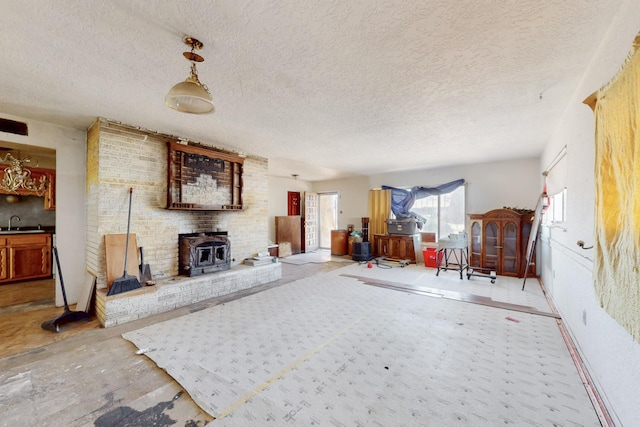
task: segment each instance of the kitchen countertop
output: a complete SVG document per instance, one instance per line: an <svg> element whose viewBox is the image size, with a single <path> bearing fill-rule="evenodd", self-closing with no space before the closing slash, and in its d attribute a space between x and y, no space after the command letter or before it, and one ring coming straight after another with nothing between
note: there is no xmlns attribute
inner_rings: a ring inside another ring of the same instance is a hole
<svg viewBox="0 0 640 427"><path fill-rule="evenodd" d="M0 228L0 235L4 235L27 234L55 234L55 227L46 226L39 229L36 227L16 227L9 230L5 228Z"/></svg>

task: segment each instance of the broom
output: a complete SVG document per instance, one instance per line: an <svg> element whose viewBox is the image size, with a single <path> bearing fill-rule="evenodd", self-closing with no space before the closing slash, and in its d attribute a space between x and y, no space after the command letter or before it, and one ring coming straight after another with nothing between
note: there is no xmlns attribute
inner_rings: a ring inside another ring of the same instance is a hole
<svg viewBox="0 0 640 427"><path fill-rule="evenodd" d="M82 311L74 311L70 310L68 303L61 269L57 249L54 245L53 249L60 282L64 303L64 313L53 319L45 321L40 325L43 329L55 332L59 332L60 328L60 325L81 320L89 321L91 316L87 313Z"/></svg>
<svg viewBox="0 0 640 427"><path fill-rule="evenodd" d="M126 240L125 249L124 271L122 277L114 280L111 285L107 293L107 296L115 295L135 289L141 288L141 285L137 277L127 274L128 246L129 242L129 238L132 197L132 188L129 189L129 205Z"/></svg>

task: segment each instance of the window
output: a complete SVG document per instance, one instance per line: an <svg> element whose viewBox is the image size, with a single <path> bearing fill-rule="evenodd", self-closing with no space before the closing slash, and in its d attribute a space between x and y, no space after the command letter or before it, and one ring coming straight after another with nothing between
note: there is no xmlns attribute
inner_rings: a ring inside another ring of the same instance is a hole
<svg viewBox="0 0 640 427"><path fill-rule="evenodd" d="M431 196L416 200L411 211L427 219L421 232L432 232L436 233L437 238L447 237L449 234L463 232L465 228L466 219L465 214L465 186L463 184L455 190L449 193L438 196Z"/></svg>
<svg viewBox="0 0 640 427"><path fill-rule="evenodd" d="M565 187L563 190L556 194L550 197L550 204L548 208L545 212L545 223L551 225L564 223L566 220L566 202L567 190Z"/></svg>

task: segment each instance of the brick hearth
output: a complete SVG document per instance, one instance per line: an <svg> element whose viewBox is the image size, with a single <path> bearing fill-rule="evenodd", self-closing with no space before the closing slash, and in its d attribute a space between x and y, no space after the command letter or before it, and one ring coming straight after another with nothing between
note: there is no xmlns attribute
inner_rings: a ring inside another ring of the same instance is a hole
<svg viewBox="0 0 640 427"><path fill-rule="evenodd" d="M106 289L98 289L96 296L96 307L97 317L102 327L109 327L154 315L205 300L229 294L278 280L283 276L280 262L259 266L236 265L230 270L194 277L178 276L160 280L153 286L146 286L139 289L112 296L106 296Z"/></svg>

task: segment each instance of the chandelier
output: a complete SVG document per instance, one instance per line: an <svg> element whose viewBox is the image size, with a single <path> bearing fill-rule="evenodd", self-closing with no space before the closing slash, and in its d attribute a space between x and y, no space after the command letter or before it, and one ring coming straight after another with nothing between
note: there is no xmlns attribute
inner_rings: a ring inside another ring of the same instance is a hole
<svg viewBox="0 0 640 427"><path fill-rule="evenodd" d="M214 106L212 102L212 97L206 85L200 82L197 71L196 64L204 61L203 57L195 53L195 50L199 50L203 47L203 43L196 39L191 37L187 37L182 41L191 47L191 52L183 52L183 56L191 62L190 74L185 81L178 83L171 88L165 99L165 103L168 107L181 112L195 114L207 114L214 112Z"/></svg>
<svg viewBox="0 0 640 427"><path fill-rule="evenodd" d="M48 184L46 175L42 175L38 181L31 176L31 171L24 166L31 161L28 158L18 159L7 153L1 163L7 163L9 166L4 169L4 174L0 183L0 189L13 193L16 193L20 190L31 192L39 196L43 196L47 190Z"/></svg>

